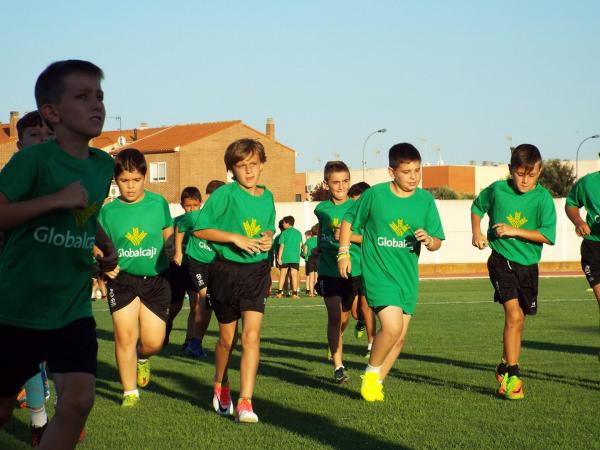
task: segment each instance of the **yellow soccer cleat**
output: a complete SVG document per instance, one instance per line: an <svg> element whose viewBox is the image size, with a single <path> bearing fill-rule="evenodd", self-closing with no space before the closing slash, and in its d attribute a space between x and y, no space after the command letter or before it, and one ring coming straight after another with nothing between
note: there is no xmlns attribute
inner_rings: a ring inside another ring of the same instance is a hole
<svg viewBox="0 0 600 450"><path fill-rule="evenodd" d="M148 359L144 360L138 360L137 365L137 383L139 387L146 387L150 380L150 364Z"/></svg>
<svg viewBox="0 0 600 450"><path fill-rule="evenodd" d="M384 401L383 384L379 382L378 374L374 372L366 372L360 377L362 378L361 391L361 395L363 399L369 402Z"/></svg>

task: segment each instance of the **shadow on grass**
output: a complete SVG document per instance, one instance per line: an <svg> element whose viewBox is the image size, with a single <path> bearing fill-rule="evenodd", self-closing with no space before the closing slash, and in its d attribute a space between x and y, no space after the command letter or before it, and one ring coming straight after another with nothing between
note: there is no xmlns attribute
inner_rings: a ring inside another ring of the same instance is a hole
<svg viewBox="0 0 600 450"><path fill-rule="evenodd" d="M569 344L562 344L547 342L532 341L526 340L522 340L522 347L538 350L552 351L576 354L590 355L595 356L598 352L598 348L590 346L586 346Z"/></svg>

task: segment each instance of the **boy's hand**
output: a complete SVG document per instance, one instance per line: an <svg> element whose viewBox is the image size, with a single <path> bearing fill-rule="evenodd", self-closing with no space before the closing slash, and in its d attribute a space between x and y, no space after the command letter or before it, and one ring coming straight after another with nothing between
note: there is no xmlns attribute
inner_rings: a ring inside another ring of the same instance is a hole
<svg viewBox="0 0 600 450"><path fill-rule="evenodd" d="M260 239L253 238L249 238L245 236L239 234L235 234L232 238L231 242L239 248L253 255L261 252L260 243Z"/></svg>
<svg viewBox="0 0 600 450"><path fill-rule="evenodd" d="M333 228L334 235L334 239L337 241L339 241L340 237L340 232L341 228L340 226Z"/></svg>
<svg viewBox="0 0 600 450"><path fill-rule="evenodd" d="M339 272L341 277L347 280L350 276L352 268L351 263L351 259L349 255L347 255L349 256L341 259L338 259L337 263Z"/></svg>
<svg viewBox="0 0 600 450"><path fill-rule="evenodd" d="M476 247L481 250L487 247L488 243L487 237L480 232L476 234L473 234L472 241L472 245Z"/></svg>
<svg viewBox="0 0 600 450"><path fill-rule="evenodd" d="M498 237L514 237L518 235L518 229L514 228L513 227L503 223L498 223L492 226L492 227Z"/></svg>
<svg viewBox="0 0 600 450"><path fill-rule="evenodd" d="M433 238L423 229L418 229L414 231L414 235L418 242L423 242L426 246L430 246L433 242Z"/></svg>
<svg viewBox="0 0 600 450"><path fill-rule="evenodd" d="M576 226L575 231L577 235L577 236L582 237L587 236L591 234L591 230L587 223L583 222Z"/></svg>
<svg viewBox="0 0 600 450"><path fill-rule="evenodd" d="M174 256L173 258L173 262L179 266L181 266L183 257L183 254L180 252L176 251Z"/></svg>
<svg viewBox="0 0 600 450"><path fill-rule="evenodd" d="M88 191L80 184L79 180L70 184L54 194L54 199L58 208L63 209L83 209L88 207Z"/></svg>
<svg viewBox="0 0 600 450"><path fill-rule="evenodd" d="M273 241L272 235L268 233L263 232L262 234L261 232L261 237L259 238L260 244L260 250L264 252L266 252L270 251L272 247Z"/></svg>
<svg viewBox="0 0 600 450"><path fill-rule="evenodd" d="M101 272L106 273L110 272L114 270L118 267L118 255L116 250L109 253L102 253L102 251L98 250L98 254L95 257L98 263L98 266Z"/></svg>
<svg viewBox="0 0 600 450"><path fill-rule="evenodd" d="M118 265L112 271L106 272L103 274L106 276L110 278L111 279L115 279L118 275L120 270Z"/></svg>

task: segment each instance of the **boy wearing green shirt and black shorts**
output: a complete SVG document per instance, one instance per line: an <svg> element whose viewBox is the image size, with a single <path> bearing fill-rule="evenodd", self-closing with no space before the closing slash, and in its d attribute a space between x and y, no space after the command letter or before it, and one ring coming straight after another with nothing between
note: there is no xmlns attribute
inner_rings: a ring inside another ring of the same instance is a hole
<svg viewBox="0 0 600 450"><path fill-rule="evenodd" d="M343 364L343 334L348 324L350 311L356 294L360 289L361 283L360 248L355 244L361 242L363 236L355 234L351 235L353 244L348 243L345 249L351 254L354 266L349 279L341 278L337 267L336 256L340 247L339 240L340 226L345 213L356 203L347 196L350 185L350 173L346 164L341 161L328 161L324 169L324 182L330 195L330 199L319 203L314 212L318 219L319 225L318 249L319 254L317 292L324 297L328 316L327 332L328 344L334 367L334 382L339 383L349 382L349 378Z"/></svg>
<svg viewBox="0 0 600 450"><path fill-rule="evenodd" d="M317 271L318 255L314 251L318 244L318 225L314 225L309 231L310 233L305 242L303 248L303 254L305 261L306 287L306 291L309 297L316 297L315 287Z"/></svg>
<svg viewBox="0 0 600 450"><path fill-rule="evenodd" d="M565 210L568 217L575 226L576 235L583 238L581 246L581 266L589 284L595 295L600 308L600 171L586 175L576 182L566 200ZM579 210L581 206L585 208L587 214L586 221L581 218Z"/></svg>
<svg viewBox="0 0 600 450"><path fill-rule="evenodd" d="M105 115L101 85L102 70L88 61L68 60L56 62L47 67L37 79L35 93L38 109L44 120L55 132L55 139L23 149L15 154L0 173L0 230L10 230L10 235L0 259L0 342L2 358L9 363L0 372L0 426L10 419L17 392L25 381L39 371L39 364L45 360L53 375L58 397L55 414L44 432L39 449L74 448L94 401L97 346L95 325L90 302L92 254L96 234L98 212L108 193L114 163L109 155L100 150L89 147L88 141L101 133Z"/></svg>
<svg viewBox="0 0 600 450"><path fill-rule="evenodd" d="M120 271L116 277L107 282L107 296L115 333L115 353L121 382L124 389L122 407L135 407L139 402L139 392L136 386L145 387L150 381L149 357L159 352L163 345L171 300L171 292L165 273L170 265L164 243L173 235L173 223L167 202L163 197L144 189L144 182L147 166L144 156L139 150L129 148L119 152L115 159L114 177L119 188L121 196L101 208L99 221L118 251Z"/></svg>
<svg viewBox="0 0 600 450"><path fill-rule="evenodd" d="M283 229L278 243L277 258L278 266L280 267L279 288L276 298L282 298L285 281L289 271L290 272L292 292L292 299L299 299L299 265L302 242L302 234L294 226L295 220L293 216L287 216L282 219Z"/></svg>
<svg viewBox="0 0 600 450"><path fill-rule="evenodd" d="M252 400L259 360L260 331L266 302L265 295L270 282L270 270L269 251L272 245L275 221L274 195L264 186L258 184L266 158L264 147L260 142L250 139L241 139L229 145L224 156L226 170L233 172L234 182L221 187L214 192L203 208L194 227L194 236L211 242L217 256L210 266L208 284L209 300L219 323L219 337L215 350L215 368L213 405L218 414L231 415L233 411L227 371L230 355L237 337L238 320L242 318L242 353L240 367L240 392L236 410L236 421L246 423L258 423L258 417L253 410Z"/></svg>
<svg viewBox="0 0 600 450"><path fill-rule="evenodd" d="M556 212L551 195L538 181L542 168L542 159L539 150L532 144L521 144L513 150L509 167L512 178L495 182L482 191L474 201L471 210L472 244L481 250L490 245L492 253L487 262L490 280L495 289L494 300L502 304L505 315L502 362L497 366L498 395L515 401L524 398L523 384L519 371L519 361L522 337L526 316L537 314L538 268L543 244L553 245L555 240ZM489 217L487 236L481 232L481 218L487 213Z"/></svg>
<svg viewBox="0 0 600 450"><path fill-rule="evenodd" d="M345 214L341 229L340 244L338 255L338 266L341 276L346 279L354 268L354 260L348 250L351 234L359 229L362 233L362 266L363 286L369 305L378 316L381 326L375 336L368 364L362 377L361 394L366 401L384 401L383 382L402 350L412 316L418 300L418 260L422 246L431 251L438 250L445 236L435 202L430 193L417 187L421 178L421 156L415 147L407 143L400 143L389 149L389 174L393 181L378 184L365 191L355 206Z"/></svg>

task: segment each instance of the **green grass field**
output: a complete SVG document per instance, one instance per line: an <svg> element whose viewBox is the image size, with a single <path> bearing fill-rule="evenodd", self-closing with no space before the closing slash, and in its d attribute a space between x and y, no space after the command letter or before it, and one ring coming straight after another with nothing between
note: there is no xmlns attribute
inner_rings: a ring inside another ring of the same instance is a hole
<svg viewBox="0 0 600 450"><path fill-rule="evenodd" d="M494 367L501 354L502 309L491 301L492 291L488 280L423 281L421 285L421 299L411 325L405 350L385 384L386 401L371 405L359 399L360 374L365 364L366 337L357 341L350 327L345 339L346 366L350 369L351 382L341 386L332 383L332 367L326 358L325 329L326 313L321 299L269 300L263 330L261 365L253 403L261 421L258 425L238 425L212 411L213 346L217 335L214 320L204 343L210 357L199 361L185 357L180 350L187 310L179 316L169 346L152 359L152 382L142 393L141 406L126 412L119 408L121 393L113 353L113 338L110 318L105 301L94 303L100 348L96 403L87 424L87 439L79 447L92 449L295 448L578 448L600 448L600 382L598 307L583 278L541 279L539 313L527 321L521 357L526 399L512 402L495 397ZM29 448L28 411L20 410L0 434L0 449ZM239 350L233 353L231 380L235 400L239 385Z"/></svg>

